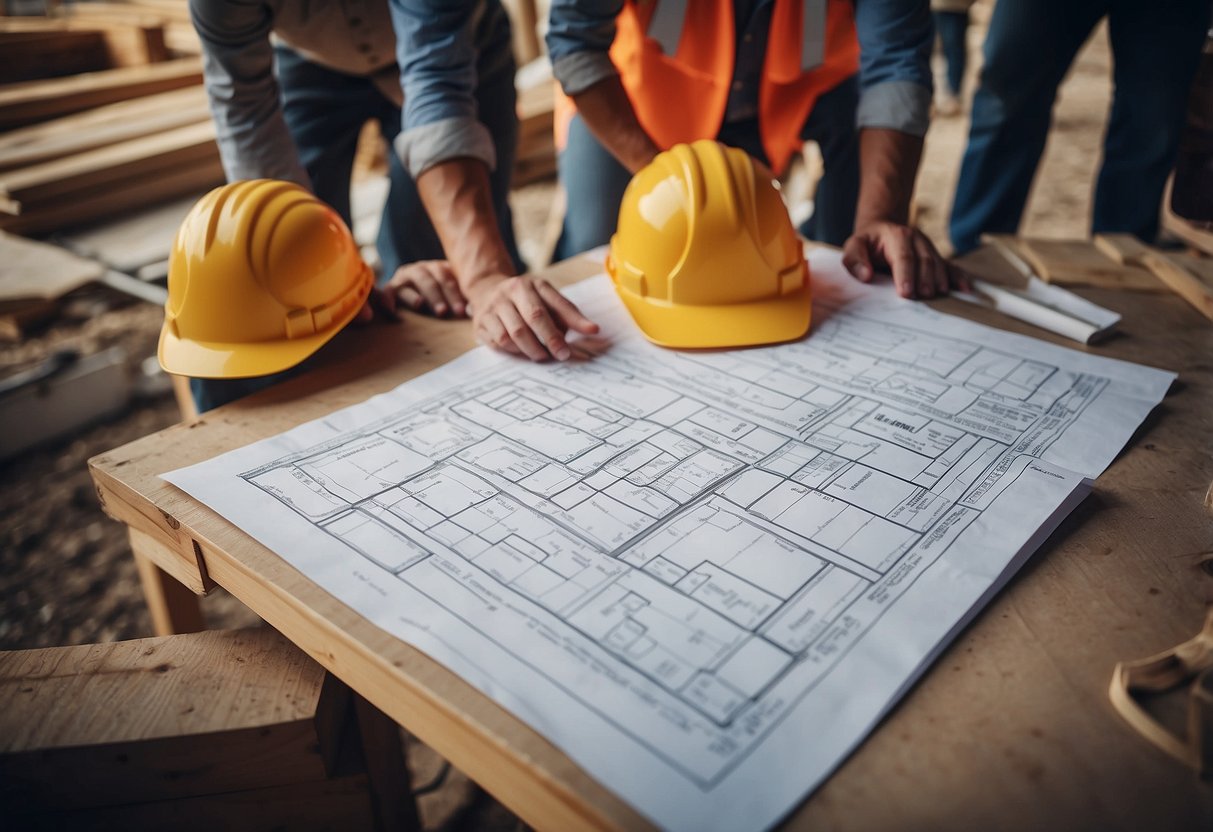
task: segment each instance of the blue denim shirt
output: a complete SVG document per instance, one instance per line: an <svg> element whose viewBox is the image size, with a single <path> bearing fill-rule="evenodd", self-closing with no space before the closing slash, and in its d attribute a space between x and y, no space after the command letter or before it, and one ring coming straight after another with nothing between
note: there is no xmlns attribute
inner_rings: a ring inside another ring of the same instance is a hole
<svg viewBox="0 0 1213 832"><path fill-rule="evenodd" d="M856 118L858 127L886 128L922 136L928 127L932 82L929 60L934 36L928 0L855 0L855 20L860 49L860 77L861 95ZM567 94L573 95L618 72L607 55L615 35L615 18L623 6L623 0L552 0L550 26L546 39L556 77ZM756 77L762 68L749 65L765 56L765 48L739 48L734 84ZM735 97L730 102L730 113L741 117L742 102ZM748 32L765 38L766 29L753 26ZM751 9L772 0L737 4ZM756 16L747 10L744 20Z"/></svg>
<svg viewBox="0 0 1213 832"><path fill-rule="evenodd" d="M402 118L402 131L395 140L395 150L414 178L433 165L455 158L468 157L482 160L493 170L496 165L494 145L487 128L478 120L475 93L477 83L499 72L514 72L508 16L498 0L389 0L405 102Z"/></svg>

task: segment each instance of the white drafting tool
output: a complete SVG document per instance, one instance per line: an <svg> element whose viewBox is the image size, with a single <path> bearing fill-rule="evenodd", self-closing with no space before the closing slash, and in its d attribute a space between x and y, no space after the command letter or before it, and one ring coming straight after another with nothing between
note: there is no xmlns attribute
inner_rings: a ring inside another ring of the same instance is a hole
<svg viewBox="0 0 1213 832"><path fill-rule="evenodd" d="M540 366L481 348L381 396L167 477L255 537L373 623L426 651L551 739L592 775L663 827L691 830L761 828L776 822L828 776L946 645L1079 501L1168 387L1174 374L1079 353L947 316L849 279L836 254L818 252L811 257L816 305L812 334L798 343L743 351L678 353L651 346L638 334L603 276L569 292L614 342L580 341L590 359Z"/></svg>
<svg viewBox="0 0 1213 832"><path fill-rule="evenodd" d="M980 279L972 279L972 293L958 292L954 295L959 299L987 307L1081 343L1094 343L1112 333L1121 318L1119 314L1091 302L1080 296L1041 280L1019 254L1001 240L992 237L991 242L1007 262L1027 280L1022 289L996 285Z"/></svg>

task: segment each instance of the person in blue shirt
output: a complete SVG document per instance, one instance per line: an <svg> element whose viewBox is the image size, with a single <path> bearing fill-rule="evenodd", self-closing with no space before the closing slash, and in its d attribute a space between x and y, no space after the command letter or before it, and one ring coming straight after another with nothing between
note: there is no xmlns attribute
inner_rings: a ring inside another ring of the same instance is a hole
<svg viewBox="0 0 1213 832"><path fill-rule="evenodd" d="M476 98L481 50L474 37L478 19L497 1L390 0L404 95L403 128L394 145L406 169L415 178L417 190L444 249L480 341L539 362L548 359L567 360L572 354L564 335L571 329L589 335L599 328L545 280L522 274L500 229L500 218L492 198L494 177L508 177L511 171L494 151L494 135L478 115L484 104ZM509 100L513 108L513 88Z"/></svg>

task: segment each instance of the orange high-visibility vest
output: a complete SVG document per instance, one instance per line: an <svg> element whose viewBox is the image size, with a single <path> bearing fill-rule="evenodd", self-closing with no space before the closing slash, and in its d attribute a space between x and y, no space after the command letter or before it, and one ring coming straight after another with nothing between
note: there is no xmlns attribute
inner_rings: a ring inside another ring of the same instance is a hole
<svg viewBox="0 0 1213 832"><path fill-rule="evenodd" d="M640 122L653 140L664 149L680 143L716 137L723 125L735 63L736 35L732 0L627 0L617 19L617 34L609 53ZM759 96L759 124L763 148L775 172L780 173L803 144L799 135L817 98L858 71L859 47L855 30L853 0L775 0ZM571 100L558 91L555 123L557 146L563 148L575 108Z"/></svg>

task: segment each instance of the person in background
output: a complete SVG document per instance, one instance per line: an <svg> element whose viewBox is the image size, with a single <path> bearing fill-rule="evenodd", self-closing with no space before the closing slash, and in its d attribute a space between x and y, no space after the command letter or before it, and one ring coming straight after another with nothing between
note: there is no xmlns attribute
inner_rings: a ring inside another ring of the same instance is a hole
<svg viewBox="0 0 1213 832"><path fill-rule="evenodd" d="M927 0L720 0L690 4L684 0L647 3L619 0L553 0L547 39L555 75L568 99L558 107L559 177L569 199L558 258L606 243L615 228L622 195L632 174L673 144L707 138L738 147L779 174L806 139L819 142L825 171L816 193L814 214L802 232L814 239L843 246L848 269L861 280L870 280L876 269L889 269L899 292L906 297L930 297L947 292L954 274L926 236L908 226L909 204L929 117L932 84L929 63L933 32Z"/></svg>
<svg viewBox="0 0 1213 832"><path fill-rule="evenodd" d="M935 102L935 113L941 116L948 117L959 115L963 109L961 97L964 76L967 64L967 34L969 23L969 10L975 0L931 0L932 14L945 64L944 84L937 87Z"/></svg>
<svg viewBox="0 0 1213 832"><path fill-rule="evenodd" d="M205 85L210 99L222 161L228 180L269 178L301 183L330 205L350 224L350 180L358 137L365 122L374 120L389 144L400 139L402 127L401 76L389 0L260 0L190 0L190 12L203 49ZM493 172L485 177L485 200L494 223L492 230L512 274L521 268L507 198L517 133L513 61L508 18L498 0L486 0L462 21L460 48L475 76L463 94L474 112L479 154L494 161ZM380 224L377 246L387 292L374 296L391 309L397 302L441 316L465 314L465 301L414 182L399 153L389 153L390 190ZM242 380L193 380L191 387L200 410L209 409L282 380L280 375ZM404 59L444 59L454 46L410 40Z"/></svg>
<svg viewBox="0 0 1213 832"><path fill-rule="evenodd" d="M1099 21L1106 17L1113 58L1114 97L1104 141L1104 154L1095 188L1092 232L1130 232L1149 244L1157 237L1161 199L1166 180L1174 164L1188 95L1210 19L1210 0L1065 0L1003 0L995 5L984 47L984 64L972 107L969 142L963 160L950 221L950 236L957 254L976 248L983 233L1016 233L1047 137L1057 90L1077 52Z"/></svg>

